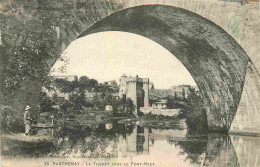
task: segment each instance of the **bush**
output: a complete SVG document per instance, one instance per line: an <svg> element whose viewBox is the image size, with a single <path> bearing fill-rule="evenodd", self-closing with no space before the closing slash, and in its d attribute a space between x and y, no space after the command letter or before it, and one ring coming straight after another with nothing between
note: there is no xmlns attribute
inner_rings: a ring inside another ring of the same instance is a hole
<svg viewBox="0 0 260 167"><path fill-rule="evenodd" d="M194 132L207 132L208 128L207 121L207 117L205 109L196 109L196 108L191 111L193 112L190 112L187 114L186 123L188 127L188 129Z"/></svg>
<svg viewBox="0 0 260 167"><path fill-rule="evenodd" d="M0 115L1 129L1 133L4 132L23 132L24 130L24 126L20 126L23 125L23 120L19 118L22 117L22 114L18 114L10 107L5 106L0 108Z"/></svg>
<svg viewBox="0 0 260 167"><path fill-rule="evenodd" d="M187 107L181 111L182 115L182 116L186 116L186 123L188 127L188 129L193 131L194 132L207 132L208 128L206 111L204 105L203 101L201 97L198 92L197 93L194 89L190 89L190 94L188 95L187 102Z"/></svg>

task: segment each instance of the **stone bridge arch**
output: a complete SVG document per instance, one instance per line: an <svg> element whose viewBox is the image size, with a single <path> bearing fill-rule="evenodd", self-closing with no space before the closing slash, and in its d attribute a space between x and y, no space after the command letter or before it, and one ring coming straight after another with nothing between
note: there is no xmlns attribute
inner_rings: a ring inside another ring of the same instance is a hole
<svg viewBox="0 0 260 167"><path fill-rule="evenodd" d="M90 34L105 31L124 31L140 35L148 38L158 43L169 51L178 58L192 75L200 90L204 99L206 106L209 129L214 130L227 130L230 126L237 109L240 99L243 86L246 69L249 58L241 47L231 36L218 26L206 19L196 14L180 8L162 5L145 5L136 7L125 9L110 15L98 21L81 34L80 33L79 38Z"/></svg>
<svg viewBox="0 0 260 167"><path fill-rule="evenodd" d="M237 113L240 113L239 117L233 122L242 122L247 128L234 126L234 130L248 131L253 132L260 132L258 120L254 119L253 124L249 124L250 118L259 116L259 98L260 86L259 88L260 79L258 71L260 70L260 52L259 43L260 31L258 28L260 15L259 10L259 2L254 2L248 5L242 6L239 3L213 0L192 0L188 1L184 0L139 0L141 1L131 0L127 1L123 0L63 0L27 1L21 2L17 0L6 0L13 4L14 10L6 13L16 15L17 19L32 20L41 20L43 25L46 23L53 28L56 33L55 49L50 50L50 54L61 54L64 49L74 40L80 35L81 36L100 31L96 26L99 24L108 30L120 31L112 27L113 21L110 27L105 27L100 19L107 17L116 17L114 13L129 8L148 4L167 5L173 7L179 7L184 9L174 8L181 15L187 15L189 19L196 18L203 25L205 21L209 27L195 30L199 33L197 35L190 33L197 38L192 39L196 52L194 55L198 55L200 49L205 49L204 54L213 52L222 58L219 65L213 56L205 59L201 59L203 67L199 70L194 62L195 58L182 58L182 62L193 75L201 90L211 90L207 93L203 93L208 107L208 118L211 123L210 128L213 130L228 130L238 107ZM191 37L187 34L192 31L187 29L186 33L185 40L181 40L181 32L173 38L167 38L164 33L165 42L172 43L176 50L171 51L177 55L187 55L190 51L194 49L191 44L186 42ZM29 81L24 83L27 88L18 93L18 102L14 104L22 111L27 101L34 101L35 97L39 91L35 91L40 83ZM161 18L155 21L161 21L163 29L161 31L172 33L168 28L172 26L166 15L161 11ZM219 77L206 77L204 72L209 72L215 76L222 75ZM226 44L222 44L215 40L223 37ZM221 78L220 85L212 84L208 84ZM218 32L217 36L208 34L208 30L214 31ZM184 24L183 19L176 18L175 25L179 22ZM200 72L191 71L193 69L187 65L194 63L193 67ZM56 59L49 59L50 69ZM169 50L163 42L155 39L154 40L164 46ZM145 36L150 34L144 34L140 31L134 33ZM243 88L242 99L243 103L239 105L242 90ZM248 55L252 61L249 66L247 63L249 59L246 55ZM233 57L222 57L222 53L227 56L230 53ZM220 63L225 63L232 66L221 66ZM177 17L174 13L170 13L170 17ZM213 64L213 68L208 71L206 69ZM245 75L247 80L243 89ZM160 26L150 28L160 29ZM194 12L193 15L189 15L190 11ZM186 46L182 51L181 45ZM196 23L197 27L204 27ZM203 47L203 43L209 44ZM118 19L124 20L120 16ZM122 24L122 28L127 28ZM201 34L209 35L205 37ZM22 101L20 97L25 97ZM254 106L253 109L248 106ZM238 44L242 45L242 49ZM244 110L251 110L246 112ZM86 31L89 26L91 27Z"/></svg>

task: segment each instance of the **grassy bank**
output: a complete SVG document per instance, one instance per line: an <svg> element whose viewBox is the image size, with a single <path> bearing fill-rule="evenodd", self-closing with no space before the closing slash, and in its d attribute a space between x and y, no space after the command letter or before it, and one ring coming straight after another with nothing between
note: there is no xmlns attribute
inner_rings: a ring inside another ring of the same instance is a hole
<svg viewBox="0 0 260 167"><path fill-rule="evenodd" d="M54 147L52 143L51 138L45 135L29 136L24 136L24 133L12 133L8 134L2 134L1 137L1 155L4 157L39 157L47 155L52 152L54 151Z"/></svg>

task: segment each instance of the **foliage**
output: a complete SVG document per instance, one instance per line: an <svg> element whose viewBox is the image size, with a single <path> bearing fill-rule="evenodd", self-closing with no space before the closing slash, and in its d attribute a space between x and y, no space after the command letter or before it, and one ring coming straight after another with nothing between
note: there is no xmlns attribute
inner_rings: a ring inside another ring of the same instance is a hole
<svg viewBox="0 0 260 167"><path fill-rule="evenodd" d="M95 91L102 93L108 94L111 93L111 94L114 93L118 93L119 89L119 87L116 82L117 81L111 81L110 85L109 86L108 82L104 82L103 84L99 84L98 87L97 85Z"/></svg>
<svg viewBox="0 0 260 167"><path fill-rule="evenodd" d="M83 76L78 79L71 81L61 78L52 79L52 82L47 83L50 85L45 84L45 88L49 91L54 91L55 93L50 97L47 96L46 93L42 93L39 99L40 107L40 112L50 112L56 116L60 117L68 115L71 115L79 113L83 113L88 110L96 111L99 110L105 110L105 107L108 105L112 106L113 110L113 116L124 116L133 115L135 108L132 100L130 99L116 98L118 97L113 95L115 91L118 87L117 82L113 81L109 84L106 82L102 84L98 84L97 80L93 79L89 79L87 76ZM54 110L53 106L59 107ZM90 96L86 97L87 94L90 94ZM60 98L60 95L65 96ZM68 99L64 98L68 96Z"/></svg>
<svg viewBox="0 0 260 167"><path fill-rule="evenodd" d="M54 108L52 107L55 103L53 99L51 97L47 96L48 95L44 92L42 92L39 98L40 104L39 103L40 107L40 112L50 112L54 111Z"/></svg>
<svg viewBox="0 0 260 167"><path fill-rule="evenodd" d="M2 42L4 47L4 51L3 58L4 64L3 68L5 91L6 94L13 93L20 88L22 81L28 78L42 82L46 80L46 75L49 68L48 61L51 58L55 58L59 57L55 53L50 51L55 47L54 43L55 31L49 26L45 25L41 22L36 20L32 21L18 20L14 18L14 19L6 23L9 25L9 31L12 32L7 34L7 32L2 30Z"/></svg>
<svg viewBox="0 0 260 167"><path fill-rule="evenodd" d="M207 119L206 112L202 98L199 93L194 90L196 89L190 88L189 92L190 92L186 100L186 106L181 112L180 117L184 118L185 116L186 118L186 123L188 127L188 129L197 132L203 132L207 131Z"/></svg>
<svg viewBox="0 0 260 167"><path fill-rule="evenodd" d="M19 129L24 130L22 112L23 112L22 108L24 104L21 96L25 96L26 95L22 93L28 90L26 90L27 83L33 83L33 85L39 85L51 78L48 75L50 64L50 60L54 60L58 58L56 40L56 33L54 29L52 29L50 25L41 19L37 20L29 18L22 18L22 15L13 15L11 14L5 17L0 17L1 32L1 41L0 46L1 62L0 79L1 83L0 89L1 95L0 97L2 105L11 106L12 108L8 115L14 119L16 124L19 122L20 124L15 131ZM29 87L33 89L33 87Z"/></svg>
<svg viewBox="0 0 260 167"><path fill-rule="evenodd" d="M202 154L207 152L207 147L208 141L207 136L198 136L192 137L194 136L188 136L187 139L187 141L179 141L176 143L181 149L182 150L180 154L184 154L188 156L185 159L190 161L195 164L201 164L200 157ZM215 151L214 153L216 154Z"/></svg>
<svg viewBox="0 0 260 167"><path fill-rule="evenodd" d="M165 115L167 116L161 115L153 114L150 112L148 113L143 115L142 118L144 120L151 120L166 121L171 121L176 120L176 116L169 116Z"/></svg>
<svg viewBox="0 0 260 167"><path fill-rule="evenodd" d="M100 96L102 95L95 94L93 98L92 97L92 102L94 107L100 109L100 110L104 110L105 108L104 97Z"/></svg>
<svg viewBox="0 0 260 167"><path fill-rule="evenodd" d="M177 97L177 95L173 96L167 96L167 100L166 105L168 109L172 109L179 108L181 109L179 115L177 116L181 119L186 119L186 121L187 125L190 130L199 131L206 131L207 129L207 119L203 101L201 96L200 93L193 88L189 88L189 93L187 98L182 99Z"/></svg>
<svg viewBox="0 0 260 167"><path fill-rule="evenodd" d="M23 120L21 121L22 120L17 120L17 118L15 118L19 115L15 114L15 111L12 110L11 107L5 107L1 106L0 109L0 119L1 127L0 125L1 132L8 132L13 131L11 132L22 131L23 129L24 128L19 125L23 124Z"/></svg>
<svg viewBox="0 0 260 167"><path fill-rule="evenodd" d="M154 84L152 82L151 90L155 89L154 86Z"/></svg>
<svg viewBox="0 0 260 167"><path fill-rule="evenodd" d="M167 96L166 98L167 102L166 100L166 105L167 109L174 109L179 108L183 109L185 106L185 100L187 99L183 99L176 97L178 96Z"/></svg>
<svg viewBox="0 0 260 167"><path fill-rule="evenodd" d="M84 108L82 107L86 105L85 99L85 95L82 91L81 93L73 93L69 95L69 100L71 104L72 109L75 110L81 110Z"/></svg>
<svg viewBox="0 0 260 167"><path fill-rule="evenodd" d="M117 98L113 96L110 94L102 94L100 95L95 95L92 100L93 102L94 107L100 109L100 110L104 110L106 105L111 105L113 109L113 115L116 116L132 116L135 110L135 106L133 102L130 98L125 99L123 98Z"/></svg>
<svg viewBox="0 0 260 167"><path fill-rule="evenodd" d="M57 88L62 92L66 93L70 93L74 91L79 91L83 92L90 91L98 91L102 85L100 86L98 85L98 81L94 79L90 79L86 76L83 76L79 78L79 80L76 78L75 80L71 81L61 78L56 78L54 83Z"/></svg>
<svg viewBox="0 0 260 167"><path fill-rule="evenodd" d="M126 103L125 107L126 105L125 110L127 114L127 115L132 116L130 115L134 115L135 107L134 103L133 102L130 98L128 98L126 99Z"/></svg>

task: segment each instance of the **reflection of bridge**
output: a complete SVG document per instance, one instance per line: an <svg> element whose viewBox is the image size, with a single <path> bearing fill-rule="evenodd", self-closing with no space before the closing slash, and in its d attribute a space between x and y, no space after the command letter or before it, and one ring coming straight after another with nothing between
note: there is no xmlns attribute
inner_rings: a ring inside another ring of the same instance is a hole
<svg viewBox="0 0 260 167"><path fill-rule="evenodd" d="M253 2L249 5L240 6L239 3L229 2L196 0L192 1L178 0L174 1L170 0L156 0L155 5L139 6L154 3L144 0L137 1L133 0L126 1L120 0L113 0L109 1L105 0L73 1L68 0L60 1L47 0L42 3L38 1L34 3L22 2L11 5L18 7L20 12L10 12L5 15L14 15L16 19L27 20L38 20L47 26L51 27L55 33L49 38L54 40L55 45L55 49L49 49L50 55L59 55L76 38L103 31L123 31L140 35L148 38L158 43L167 49L182 62L191 74L196 82L204 99L207 110L208 125L210 130L229 130L230 126L232 131L260 133L259 111L260 105L260 84L259 86L260 77L259 73L260 67L259 29L257 29L259 14L258 10L259 2ZM40 82L27 79L22 84L28 89L21 89L12 97L14 108L18 108L22 111L27 102L34 103L37 98L35 98L40 91ZM15 33L10 25L3 25L3 35L8 34L8 39L16 39L11 35ZM53 56L48 61L50 68L56 60ZM38 9L32 5L40 6ZM45 46L50 46L47 41ZM46 74L50 71L47 68ZM234 122L231 127L232 120ZM242 99L240 104L241 94Z"/></svg>
<svg viewBox="0 0 260 167"><path fill-rule="evenodd" d="M207 136L205 136L205 142L199 140L191 142L187 142L177 139L169 140L170 143L178 145L182 148L189 158L193 157L191 160L195 163L200 164L202 163L200 157L205 152L205 156L203 160L203 167L225 167L234 166L238 167L255 166L260 166L260 160L259 162L260 154L260 143L259 139L254 137L238 136L218 135L210 134Z"/></svg>

